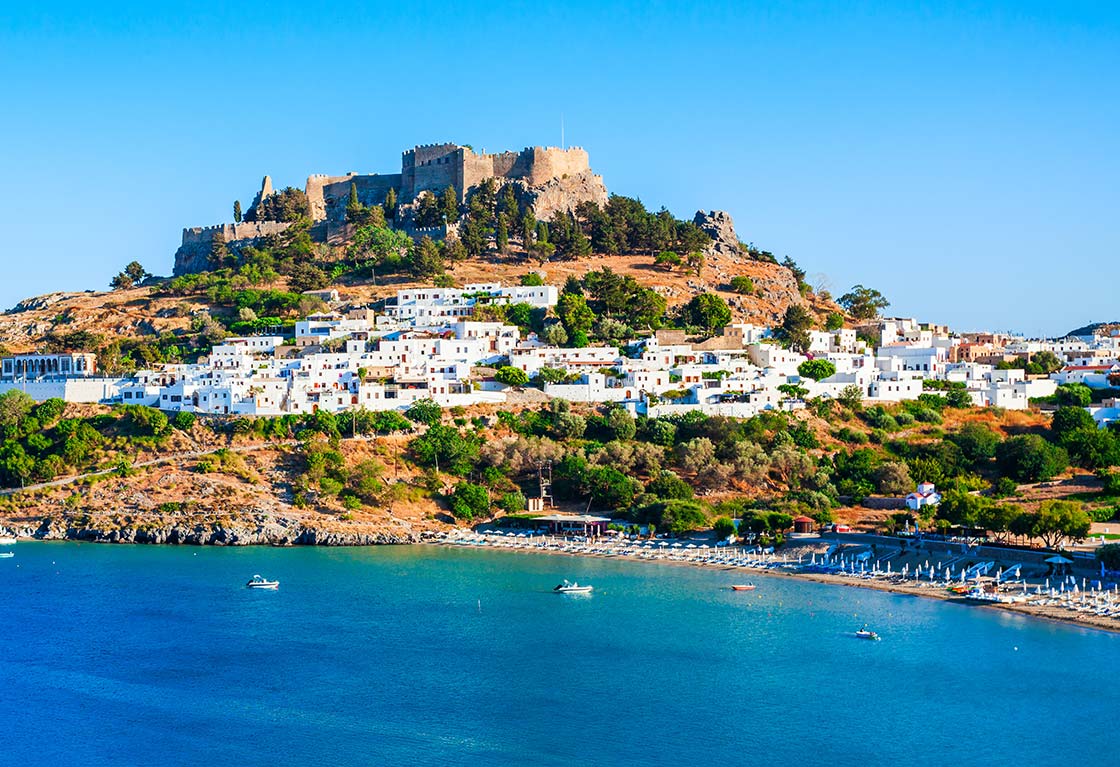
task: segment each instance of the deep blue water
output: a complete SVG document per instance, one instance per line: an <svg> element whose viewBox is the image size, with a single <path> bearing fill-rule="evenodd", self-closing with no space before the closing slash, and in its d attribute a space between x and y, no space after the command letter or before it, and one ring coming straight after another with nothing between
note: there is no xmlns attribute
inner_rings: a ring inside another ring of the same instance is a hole
<svg viewBox="0 0 1120 767"><path fill-rule="evenodd" d="M876 765L1025 765L1071 761L1079 766L1120 764L1111 725L1120 706L1120 636L954 604L784 579L761 579L754 594L722 589L743 575L667 565L427 547L348 549L232 549L19 543L15 559L0 560L0 732L0 763L18 765L508 765L845 764ZM564 576L595 583L592 597L562 597L547 591ZM282 580L279 592L253 592L241 587L254 572ZM882 642L858 641L850 633L866 621L885 636Z"/></svg>

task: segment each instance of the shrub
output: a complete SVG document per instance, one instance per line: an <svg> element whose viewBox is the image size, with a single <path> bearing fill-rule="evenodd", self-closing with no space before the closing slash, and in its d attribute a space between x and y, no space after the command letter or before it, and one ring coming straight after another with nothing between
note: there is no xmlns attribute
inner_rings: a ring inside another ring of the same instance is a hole
<svg viewBox="0 0 1120 767"><path fill-rule="evenodd" d="M449 507L452 513L456 518L471 521L478 517L485 516L490 506L488 491L483 486L468 482L460 482L455 487L449 498Z"/></svg>
<svg viewBox="0 0 1120 767"><path fill-rule="evenodd" d="M755 287L752 279L746 276L741 275L731 278L730 285L732 291L742 295L753 294Z"/></svg>

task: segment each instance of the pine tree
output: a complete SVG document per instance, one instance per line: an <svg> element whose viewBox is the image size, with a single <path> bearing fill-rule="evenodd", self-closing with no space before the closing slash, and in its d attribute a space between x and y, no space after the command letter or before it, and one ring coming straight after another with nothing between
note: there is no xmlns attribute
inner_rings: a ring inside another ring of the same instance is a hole
<svg viewBox="0 0 1120 767"><path fill-rule="evenodd" d="M355 224L361 224L364 213L364 207L360 202L355 183L351 182L349 190L349 196L346 211L346 218L348 223Z"/></svg>
<svg viewBox="0 0 1120 767"><path fill-rule="evenodd" d="M242 223L242 213L241 204L239 200L235 200L233 208L234 223Z"/></svg>
<svg viewBox="0 0 1120 767"><path fill-rule="evenodd" d="M575 259L591 256L592 248L590 239L585 235L580 227L576 224L573 228L566 252L567 257Z"/></svg>
<svg viewBox="0 0 1120 767"><path fill-rule="evenodd" d="M498 212L506 215L509 221L516 221L518 217L519 207L511 184L506 184L503 187L498 199Z"/></svg>
<svg viewBox="0 0 1120 767"><path fill-rule="evenodd" d="M230 255L224 236L219 230L213 235L208 260L209 265L212 270L220 269L224 267Z"/></svg>
<svg viewBox="0 0 1120 767"><path fill-rule="evenodd" d="M412 259L411 268L413 275L419 278L431 278L443 272L443 261L438 247L432 239L425 235L421 239Z"/></svg>
<svg viewBox="0 0 1120 767"><path fill-rule="evenodd" d="M508 251L509 232L509 228L506 215L502 213L497 216L496 235L496 246L499 254L505 255Z"/></svg>
<svg viewBox="0 0 1120 767"><path fill-rule="evenodd" d="M440 206L444 219L448 224L455 223L459 218L459 210L458 199L454 186L448 186L441 195L440 202Z"/></svg>
<svg viewBox="0 0 1120 767"><path fill-rule="evenodd" d="M383 205L385 217L390 220L396 219L395 218L397 203L397 194L395 188L390 187L388 191Z"/></svg>
<svg viewBox="0 0 1120 767"><path fill-rule="evenodd" d="M533 235L536 229L536 219L531 209L526 209L521 219L520 233L522 237L523 243L526 248L531 243Z"/></svg>

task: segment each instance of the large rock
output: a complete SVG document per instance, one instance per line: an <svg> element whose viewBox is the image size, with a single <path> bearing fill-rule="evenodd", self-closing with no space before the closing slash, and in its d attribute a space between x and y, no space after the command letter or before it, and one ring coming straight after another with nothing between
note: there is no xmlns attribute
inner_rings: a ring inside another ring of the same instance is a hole
<svg viewBox="0 0 1120 767"><path fill-rule="evenodd" d="M558 213L573 213L578 205L584 202L595 202L601 207L606 206L608 199L608 192L600 176L589 170L572 174L567 174L548 180L541 184L531 185L521 180L512 181L519 199L531 206L537 219L546 221L550 220Z"/></svg>
<svg viewBox="0 0 1120 767"><path fill-rule="evenodd" d="M726 211L697 211L694 217L694 223L714 240L708 251L712 253L729 257L740 255L739 240L736 234L732 217Z"/></svg>

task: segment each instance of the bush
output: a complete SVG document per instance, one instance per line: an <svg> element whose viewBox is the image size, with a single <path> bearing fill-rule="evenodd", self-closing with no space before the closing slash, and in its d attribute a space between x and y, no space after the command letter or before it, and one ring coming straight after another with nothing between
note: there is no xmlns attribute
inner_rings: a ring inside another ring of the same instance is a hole
<svg viewBox="0 0 1120 767"><path fill-rule="evenodd" d="M192 413L187 411L179 411L173 418L171 422L173 427L181 431L189 431L193 426L196 420L196 416Z"/></svg>
<svg viewBox="0 0 1120 767"><path fill-rule="evenodd" d="M753 294L755 287L752 279L746 276L741 275L733 277L730 281L730 287L732 291L741 295Z"/></svg>
<svg viewBox="0 0 1120 767"><path fill-rule="evenodd" d="M490 504L488 492L483 486L468 482L460 482L455 487L449 498L449 507L452 513L457 518L472 522L476 517L484 517L489 510Z"/></svg>
<svg viewBox="0 0 1120 767"><path fill-rule="evenodd" d="M524 386L529 383L529 378L526 372L513 366L506 365L498 368L494 376L495 380L506 385L516 387Z"/></svg>
<svg viewBox="0 0 1120 767"><path fill-rule="evenodd" d="M1000 444L996 450L996 460L1000 470L1004 475L1020 482L1035 482L1049 480L1063 471L1068 467L1068 456L1064 449L1051 444L1036 434L1014 436Z"/></svg>

